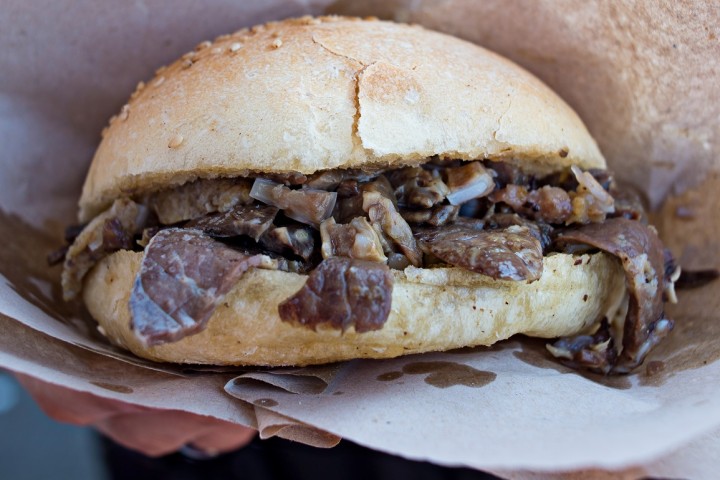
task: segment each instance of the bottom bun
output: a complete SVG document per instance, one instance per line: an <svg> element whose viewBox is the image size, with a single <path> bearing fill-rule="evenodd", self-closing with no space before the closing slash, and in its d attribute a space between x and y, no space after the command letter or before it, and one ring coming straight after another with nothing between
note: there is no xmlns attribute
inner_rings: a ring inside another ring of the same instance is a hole
<svg viewBox="0 0 720 480"><path fill-rule="evenodd" d="M84 289L85 303L110 340L141 357L157 361L198 364L278 366L316 364L359 358L389 358L407 354L492 344L518 333L547 338L577 334L605 315L612 319L625 297L624 273L617 259L604 253L578 255L556 254L545 257L542 278L534 283L499 281L458 268L408 268L403 271L392 271L395 277L390 316L382 330L359 334L351 330L344 332L320 328L316 331L282 322L278 314L278 305L301 288L308 276L288 272L256 269L250 269L230 292L213 314L205 330L174 343L145 347L134 335L130 328L129 298L134 279L140 267L143 253L120 251L100 261L86 278Z"/></svg>

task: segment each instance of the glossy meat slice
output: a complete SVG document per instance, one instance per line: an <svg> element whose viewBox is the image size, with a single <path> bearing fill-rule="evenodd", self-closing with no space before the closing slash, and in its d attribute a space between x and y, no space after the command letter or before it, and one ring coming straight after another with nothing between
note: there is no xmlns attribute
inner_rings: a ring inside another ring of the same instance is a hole
<svg viewBox="0 0 720 480"><path fill-rule="evenodd" d="M332 257L324 260L309 276L304 286L294 295L279 305L279 315L283 321L313 329L323 325L343 332L352 327L359 333L377 330L383 327L389 315L392 301L393 278L388 267L384 264L341 257Z"/></svg>
<svg viewBox="0 0 720 480"><path fill-rule="evenodd" d="M215 309L248 268L260 266L263 261L262 255L248 256L212 239L198 230L172 228L160 231L150 241L145 251L139 274L135 279L130 298L131 326L138 338L148 345L155 345L176 341L203 330Z"/></svg>
<svg viewBox="0 0 720 480"><path fill-rule="evenodd" d="M557 246L561 248L571 248L578 245L594 247L607 252L619 258L625 271L627 285L629 296L629 304L622 331L622 349L616 357L609 356L608 361L600 365L583 363L584 350L598 347L593 342L580 348L561 353L576 366L587 367L605 373L626 373L641 364L651 349L665 337L673 327L673 322L664 315L663 293L674 272L665 273L673 268L666 269L666 262L672 262L671 257L666 259L665 250L654 229L641 223L620 217L608 219L603 224L592 224L562 231L556 240ZM554 345L557 354L574 342L563 339Z"/></svg>
<svg viewBox="0 0 720 480"><path fill-rule="evenodd" d="M500 280L531 281L539 279L542 273L543 255L541 243L527 227L514 225L503 229L489 230L480 230L461 224L452 224L438 228L419 229L416 235L423 251L434 256L451 265L462 268Z"/></svg>

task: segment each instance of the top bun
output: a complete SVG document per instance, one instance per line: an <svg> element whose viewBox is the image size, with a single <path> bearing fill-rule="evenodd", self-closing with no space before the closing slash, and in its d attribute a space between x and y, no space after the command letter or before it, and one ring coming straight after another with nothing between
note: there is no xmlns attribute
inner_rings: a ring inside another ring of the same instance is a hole
<svg viewBox="0 0 720 480"><path fill-rule="evenodd" d="M200 177L240 176L255 172L299 172L307 174L326 169L371 166L398 166L421 162L433 155L466 160L480 159L521 161L525 169L544 174L576 163L583 168L605 168L605 160L577 114L536 77L509 61L474 44L416 26L340 17L305 18L252 27L202 44L140 86L108 128L94 158L80 200L80 221L88 221L123 193L138 193L178 184Z"/></svg>

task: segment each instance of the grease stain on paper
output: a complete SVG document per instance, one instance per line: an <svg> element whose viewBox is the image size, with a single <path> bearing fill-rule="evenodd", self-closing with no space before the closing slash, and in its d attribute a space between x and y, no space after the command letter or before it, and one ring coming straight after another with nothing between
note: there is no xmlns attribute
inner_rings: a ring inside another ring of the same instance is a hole
<svg viewBox="0 0 720 480"><path fill-rule="evenodd" d="M375 380L387 382L395 380L403 376L403 372L399 371L391 371L378 375Z"/></svg>
<svg viewBox="0 0 720 480"><path fill-rule="evenodd" d="M453 362L441 361L435 361L431 362L412 362L403 366L402 373L414 375L419 374L427 374L424 381L428 384L438 388L448 388L454 386L465 386L473 388L479 388L487 385L496 379L497 375L493 372L479 370L467 365Z"/></svg>

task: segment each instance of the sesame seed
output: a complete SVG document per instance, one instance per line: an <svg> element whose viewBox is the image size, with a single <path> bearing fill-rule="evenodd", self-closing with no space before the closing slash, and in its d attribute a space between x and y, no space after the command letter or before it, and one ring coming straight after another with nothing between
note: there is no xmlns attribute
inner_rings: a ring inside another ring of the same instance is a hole
<svg viewBox="0 0 720 480"><path fill-rule="evenodd" d="M130 106L126 103L122 108L118 118L122 121L124 121L128 118L129 114Z"/></svg>
<svg viewBox="0 0 720 480"><path fill-rule="evenodd" d="M160 76L153 82L153 86L156 87L157 87L164 83L165 79L165 77L164 76Z"/></svg>
<svg viewBox="0 0 720 480"><path fill-rule="evenodd" d="M218 54L222 52L222 49L219 47L215 47L210 50L211 54L217 55Z"/></svg>
<svg viewBox="0 0 720 480"><path fill-rule="evenodd" d="M197 45L195 48L196 51L202 50L207 48L211 46L211 42L207 40L205 40Z"/></svg>
<svg viewBox="0 0 720 480"><path fill-rule="evenodd" d="M273 41L272 46L275 48L277 48L281 47L283 42L282 41L280 38L277 38Z"/></svg>
<svg viewBox="0 0 720 480"><path fill-rule="evenodd" d="M231 44L229 48L230 52L234 52L233 53L239 50L242 46L242 44L238 42L235 42Z"/></svg>
<svg viewBox="0 0 720 480"><path fill-rule="evenodd" d="M142 91L145 87L145 82L141 81L137 84L136 89L138 92Z"/></svg>
<svg viewBox="0 0 720 480"><path fill-rule="evenodd" d="M174 148L178 148L183 142L184 141L184 137L182 135L178 134L171 138L168 144L168 147L174 149Z"/></svg>
<svg viewBox="0 0 720 480"><path fill-rule="evenodd" d="M194 51L190 51L186 53L181 57L184 59L192 59L196 54L196 52Z"/></svg>
<svg viewBox="0 0 720 480"><path fill-rule="evenodd" d="M193 65L193 61L189 59L184 59L181 65L183 69L185 69L189 68Z"/></svg>

